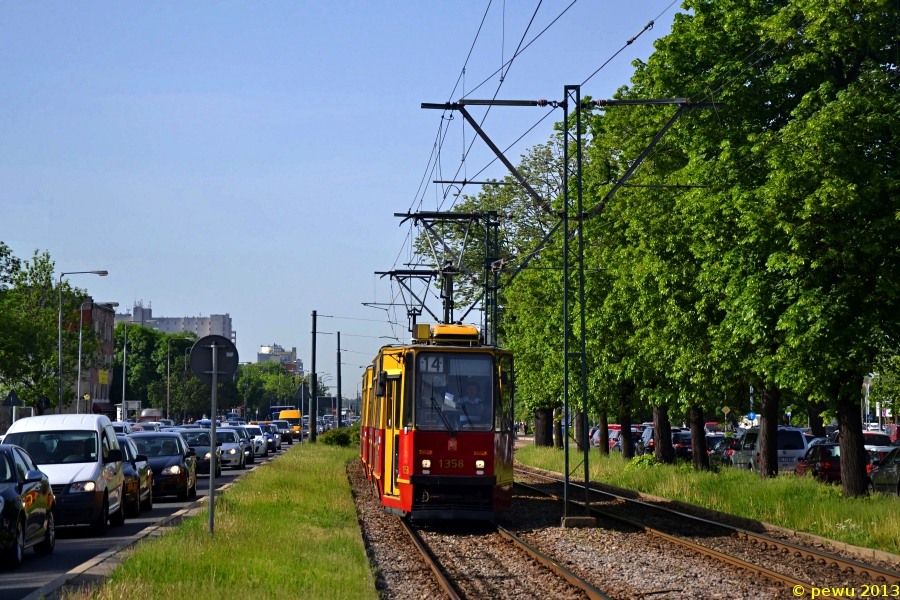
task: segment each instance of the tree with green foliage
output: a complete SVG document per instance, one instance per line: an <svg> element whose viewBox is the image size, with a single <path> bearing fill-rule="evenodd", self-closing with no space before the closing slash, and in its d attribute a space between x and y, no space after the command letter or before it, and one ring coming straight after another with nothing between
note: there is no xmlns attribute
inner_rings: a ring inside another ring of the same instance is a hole
<svg viewBox="0 0 900 600"><path fill-rule="evenodd" d="M5 388L15 390L26 406L37 406L39 398L47 398L52 406L58 406L59 390L59 360L58 347L60 283L56 280L54 263L47 252L35 252L30 260L18 261L4 245L0 250L0 260L4 290L0 292L0 303L4 329L2 336L3 347L0 351L0 382ZM63 403L68 405L75 401L74 387L77 376L79 311L87 292L62 281L63 343ZM93 364L99 345L99 336L89 326L85 326L82 337L83 366L88 368Z"/></svg>

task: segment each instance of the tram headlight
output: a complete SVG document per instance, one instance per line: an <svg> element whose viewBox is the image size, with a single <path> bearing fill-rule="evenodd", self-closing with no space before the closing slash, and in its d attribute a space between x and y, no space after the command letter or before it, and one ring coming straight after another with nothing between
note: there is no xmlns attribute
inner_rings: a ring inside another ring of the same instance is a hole
<svg viewBox="0 0 900 600"><path fill-rule="evenodd" d="M422 462L422 468L426 469L430 469L431 467L431 460L429 459L423 459Z"/></svg>
<svg viewBox="0 0 900 600"><path fill-rule="evenodd" d="M485 461L483 460L477 460L475 463L477 469L483 469L485 466Z"/></svg>

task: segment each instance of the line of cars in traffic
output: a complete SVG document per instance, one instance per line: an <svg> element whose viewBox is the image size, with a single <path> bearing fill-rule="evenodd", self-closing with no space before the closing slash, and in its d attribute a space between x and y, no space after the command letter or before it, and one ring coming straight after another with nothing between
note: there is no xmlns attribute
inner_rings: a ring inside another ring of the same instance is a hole
<svg viewBox="0 0 900 600"><path fill-rule="evenodd" d="M138 517L142 511L152 509L154 498L171 495L182 501L197 496L198 476L210 473L213 455L217 457L215 475L220 476L223 466L239 470L282 447L282 437L277 426L267 423L244 426L225 424L217 428L214 442L210 429L201 423L181 426L141 427L125 422L111 422L104 415L50 415L20 419L11 426L0 443L0 564L15 568L21 565L27 548L34 547L36 554L50 554L56 545L56 525L89 525L95 534L104 535L109 528L123 525L127 517Z"/></svg>
<svg viewBox="0 0 900 600"><path fill-rule="evenodd" d="M800 475L809 474L825 482L841 482L839 429L824 437L817 437L800 428L779 426L777 430L777 459L780 472L788 472ZM866 466L870 491L900 495L900 439L894 439L885 431L863 431ZM758 445L759 428L742 429L726 433L718 430L715 423L707 423L706 444L711 466L731 467L758 472L760 461ZM653 424L645 423L631 428L635 454L654 453ZM671 435L673 449L676 459L690 460L692 455L691 430L673 427ZM611 451L621 452L621 426L609 425L609 446ZM599 426L590 431L592 446L599 446Z"/></svg>

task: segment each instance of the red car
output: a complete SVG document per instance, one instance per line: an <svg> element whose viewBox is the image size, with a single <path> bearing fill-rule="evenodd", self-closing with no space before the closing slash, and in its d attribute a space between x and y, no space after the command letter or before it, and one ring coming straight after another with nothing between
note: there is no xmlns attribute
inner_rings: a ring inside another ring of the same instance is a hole
<svg viewBox="0 0 900 600"><path fill-rule="evenodd" d="M829 482L840 481L841 477L840 470L840 448L839 444L833 443L817 444L811 447L803 458L798 461L795 471L798 475L803 475L810 472L816 478Z"/></svg>

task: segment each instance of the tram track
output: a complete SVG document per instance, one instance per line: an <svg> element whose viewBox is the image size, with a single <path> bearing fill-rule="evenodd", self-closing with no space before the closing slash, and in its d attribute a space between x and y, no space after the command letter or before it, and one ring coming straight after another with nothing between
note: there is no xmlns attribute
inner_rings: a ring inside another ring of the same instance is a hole
<svg viewBox="0 0 900 600"><path fill-rule="evenodd" d="M589 582L565 567L560 563L498 524L492 523L489 525L497 535L520 552L529 556L548 571L582 593L583 597L593 600L613 600ZM418 529L404 519L397 517L403 528L409 536L425 562L434 574L440 586L451 600L459 600L466 598L484 597L477 593L466 593L466 584L449 574L432 552L420 534ZM504 570L501 564L499 571ZM521 580L527 579L520 576Z"/></svg>
<svg viewBox="0 0 900 600"><path fill-rule="evenodd" d="M866 576L870 582L894 584L900 582L900 573L784 540L753 532L717 521L706 519L590 487L591 492L631 507L656 511L670 519L678 519L693 526L716 528L727 533L729 537L749 542L755 550L770 553L777 553L785 559L794 559L828 569L835 569L845 576ZM789 587L802 586L808 591L811 587L810 583L776 570L676 535L660 531L658 527L653 527L630 518L591 506L591 511L596 516L626 524L653 536L733 566L756 574L780 585ZM517 473L559 485L564 484L562 480L538 472L515 467ZM562 501L560 497L547 491L517 481L516 485L531 492L541 494ZM584 490L584 485L570 482L571 486ZM569 501L575 505L584 506L581 502Z"/></svg>

